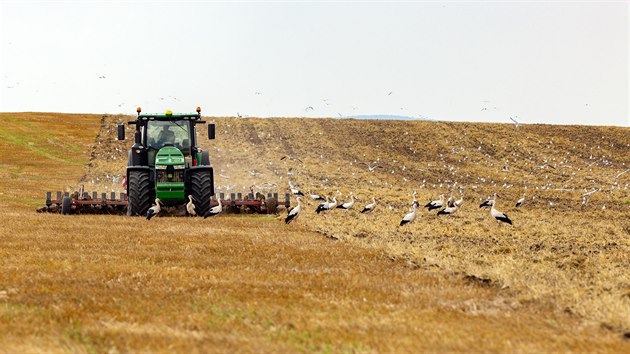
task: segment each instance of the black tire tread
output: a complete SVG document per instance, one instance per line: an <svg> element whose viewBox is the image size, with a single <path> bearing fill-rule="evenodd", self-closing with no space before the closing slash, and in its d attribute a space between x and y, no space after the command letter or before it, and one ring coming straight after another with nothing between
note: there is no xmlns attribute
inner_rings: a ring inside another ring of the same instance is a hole
<svg viewBox="0 0 630 354"><path fill-rule="evenodd" d="M191 186L190 190L194 200L195 208L198 216L205 216L210 209L210 199L213 194L213 187L212 174L205 171L196 171L191 174Z"/></svg>
<svg viewBox="0 0 630 354"><path fill-rule="evenodd" d="M155 198L155 192L150 180L150 171L129 171L128 188L128 196L127 215L132 216L140 215L141 216L145 216Z"/></svg>

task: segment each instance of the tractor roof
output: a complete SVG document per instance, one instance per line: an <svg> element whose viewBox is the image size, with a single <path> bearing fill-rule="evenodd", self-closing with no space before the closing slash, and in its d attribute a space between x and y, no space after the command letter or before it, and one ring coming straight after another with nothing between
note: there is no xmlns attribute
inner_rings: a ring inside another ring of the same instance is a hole
<svg viewBox="0 0 630 354"><path fill-rule="evenodd" d="M201 120L201 115L197 113L174 113L170 114L160 113L143 113L138 115L137 120L160 120L164 121L179 120Z"/></svg>

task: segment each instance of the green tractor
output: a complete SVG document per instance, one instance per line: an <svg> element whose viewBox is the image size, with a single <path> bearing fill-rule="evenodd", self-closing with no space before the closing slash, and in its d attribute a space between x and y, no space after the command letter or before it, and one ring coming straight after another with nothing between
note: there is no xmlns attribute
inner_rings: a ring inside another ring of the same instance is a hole
<svg viewBox="0 0 630 354"><path fill-rule="evenodd" d="M134 143L129 151L126 176L127 190L127 215L145 215L157 197L166 206L178 206L188 202L188 195L192 196L197 215L205 215L211 207L211 198L214 194L213 168L211 164L208 151L197 146L196 131L197 125L207 123L201 119L201 110L198 106L196 113L173 113L169 111L163 114L142 114L139 107L137 119L127 123L135 126ZM121 123L118 127L118 140L125 140L125 127ZM215 124L208 124L208 139L215 139Z"/></svg>

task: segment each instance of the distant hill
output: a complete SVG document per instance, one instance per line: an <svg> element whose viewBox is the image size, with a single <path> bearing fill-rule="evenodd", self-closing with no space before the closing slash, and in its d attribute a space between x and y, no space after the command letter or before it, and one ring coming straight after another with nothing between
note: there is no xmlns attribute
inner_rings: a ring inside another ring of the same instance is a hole
<svg viewBox="0 0 630 354"><path fill-rule="evenodd" d="M399 115L376 114L374 115L364 115L344 116L343 118L360 119L364 119L385 120L431 120L430 118L424 117L418 117Z"/></svg>

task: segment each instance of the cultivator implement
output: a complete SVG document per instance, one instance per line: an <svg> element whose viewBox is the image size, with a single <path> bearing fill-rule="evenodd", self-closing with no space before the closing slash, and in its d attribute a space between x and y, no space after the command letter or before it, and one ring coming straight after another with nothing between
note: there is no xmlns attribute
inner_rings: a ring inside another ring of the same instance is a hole
<svg viewBox="0 0 630 354"><path fill-rule="evenodd" d="M94 192L90 193L81 191L73 193L57 191L53 199L53 192L46 192L46 206L37 210L41 212L46 212L66 214L126 214L128 202L127 194L123 193L100 193ZM226 197L225 193L220 193L219 197L226 213L248 213L271 214L277 213L278 207L283 206L288 209L290 206L290 194L285 194L283 203L278 200L278 193L268 193L266 196L260 193L243 195L242 193L231 193ZM218 201L214 197L210 203L211 208L218 205Z"/></svg>
<svg viewBox="0 0 630 354"><path fill-rule="evenodd" d="M37 210L41 212L49 212L65 214L114 214L125 213L127 206L127 196L124 192L118 194L114 192L109 193L102 193L92 192L91 194L87 192L76 192L70 195L70 193L57 191L54 199L51 192L46 192L46 207Z"/></svg>

